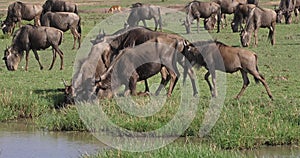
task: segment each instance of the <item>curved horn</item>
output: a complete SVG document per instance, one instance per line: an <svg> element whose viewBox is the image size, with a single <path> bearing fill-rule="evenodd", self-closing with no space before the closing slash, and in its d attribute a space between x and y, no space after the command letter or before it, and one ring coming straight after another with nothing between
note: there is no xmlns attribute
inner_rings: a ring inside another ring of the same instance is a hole
<svg viewBox="0 0 300 158"><path fill-rule="evenodd" d="M68 86L65 80L63 78L62 80L63 82L65 87L67 87Z"/></svg>

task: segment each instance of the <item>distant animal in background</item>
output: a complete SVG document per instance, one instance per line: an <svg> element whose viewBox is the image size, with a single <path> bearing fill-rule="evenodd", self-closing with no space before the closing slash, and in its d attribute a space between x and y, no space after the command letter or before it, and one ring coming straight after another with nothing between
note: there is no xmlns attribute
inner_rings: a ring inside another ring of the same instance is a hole
<svg viewBox="0 0 300 158"><path fill-rule="evenodd" d="M121 6L119 5L114 5L112 6L111 6L107 12L108 13L113 13L115 11L121 12Z"/></svg>

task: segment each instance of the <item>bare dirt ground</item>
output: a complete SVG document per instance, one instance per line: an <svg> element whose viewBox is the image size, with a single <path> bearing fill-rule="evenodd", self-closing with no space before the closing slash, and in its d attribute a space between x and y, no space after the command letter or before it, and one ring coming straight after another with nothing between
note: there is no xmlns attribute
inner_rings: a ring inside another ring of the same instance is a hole
<svg viewBox="0 0 300 158"><path fill-rule="evenodd" d="M65 0L68 1L73 2L79 5L79 12L86 13L106 13L108 10L110 6L114 5L123 4L127 4L119 0L106 1L104 0ZM6 14L8 5L14 2L15 1L4 0L0 0L0 18L3 19L3 15L4 17ZM184 6L184 4L171 4L173 5L168 5L165 7L172 9L179 10L183 10ZM279 5L279 1L268 1L266 2L261 2L260 5L263 6L277 6ZM45 1L35 0L22 0L22 2L27 3L38 4L42 5L44 2ZM130 5L126 5L126 6L121 5L122 7L122 11L128 10L130 9ZM94 6L94 8L92 9L82 9L80 8L84 8L84 6Z"/></svg>

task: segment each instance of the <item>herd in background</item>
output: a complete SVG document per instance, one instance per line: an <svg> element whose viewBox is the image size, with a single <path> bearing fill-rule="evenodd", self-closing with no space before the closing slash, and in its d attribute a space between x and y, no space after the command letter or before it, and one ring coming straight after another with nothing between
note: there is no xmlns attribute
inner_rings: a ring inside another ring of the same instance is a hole
<svg viewBox="0 0 300 158"><path fill-rule="evenodd" d="M132 7L128 18L123 28L111 35L100 34L92 41L93 45L87 58L82 60L79 70L74 74L71 85L65 84L65 103L73 103L77 98L88 100L94 97L101 98L109 98L116 95L118 87L125 85L124 95L147 95L149 91L147 79L158 73L161 73L161 84L155 94L158 95L161 89L170 81L170 85L167 94L170 97L180 75L176 65L177 61L184 69L184 81L188 73L192 82L194 95L198 94L195 84L195 74L191 66L197 65L204 67L208 70L205 77L213 97L217 97L215 71L218 70L229 73L240 71L243 79L243 87L235 98L240 98L249 84L248 73L254 76L255 81L263 83L269 97L273 99L271 92L263 76L259 73L257 65L257 55L252 51L227 45L219 41L197 41L192 43L178 35L162 32L162 25L161 8L158 6L135 3ZM36 59L43 70L36 50L45 49L51 46L53 51L53 58L50 69L53 67L57 53L61 59L61 69L63 69L63 53L59 47L62 41L63 32L70 30L74 38L73 50L78 40L78 48L80 47L81 33L81 19L78 14L78 8L76 4L59 0L47 0L42 6L16 2L9 5L6 18L1 24L3 33L13 34L15 26L23 20L34 20L34 25L25 25L15 32L11 46L5 49L3 59L8 70L16 70L23 56L23 51L26 51L26 63L25 68L27 72L29 50L33 51ZM185 6L186 18L183 22L187 33L191 33L192 21L197 20L197 29L198 33L200 17L204 19L204 28L210 30L214 29L217 22L217 32L221 32L221 25L227 25L226 14L235 14L231 26L233 32L240 32L240 38L242 46L246 47L250 45L251 37L254 31L254 46L258 44L257 34L260 27L269 29L269 37L271 44L275 45L275 22L281 22L284 16L287 24L291 23L291 15L294 11L296 17L299 13L298 0L281 0L279 8L274 10L260 7L258 1L230 0L215 0L211 2L202 2L193 0ZM145 93L136 93L136 84L140 81L145 81ZM148 29L145 20L155 19L155 30ZM108 12L121 11L121 6L112 6ZM224 63L223 67L219 65L217 59L222 59ZM141 20L145 27L137 27ZM136 62L141 60L145 63L141 66ZM182 54L182 58L175 57L177 53ZM212 86L208 78L212 74ZM172 47L176 52L166 48ZM152 45L153 42L162 45ZM86 89L86 85L92 86ZM92 72L87 70L97 70Z"/></svg>

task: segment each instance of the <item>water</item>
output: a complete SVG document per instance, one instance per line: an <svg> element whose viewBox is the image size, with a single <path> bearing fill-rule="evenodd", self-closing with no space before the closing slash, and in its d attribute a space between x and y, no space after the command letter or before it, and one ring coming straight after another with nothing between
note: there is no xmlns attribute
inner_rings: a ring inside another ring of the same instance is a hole
<svg viewBox="0 0 300 158"><path fill-rule="evenodd" d="M0 123L0 158L65 158L69 158L80 157L83 155L92 155L102 151L109 148L103 144L92 135L88 132L56 132L42 131L38 130L35 126L30 123L24 122L13 122L11 123ZM268 158L300 158L300 147L294 146L266 146L258 149L252 150L246 150L241 153L247 157ZM180 141L181 139L176 140ZM194 141L197 142L197 139Z"/></svg>
<svg viewBox="0 0 300 158"><path fill-rule="evenodd" d="M291 146L286 145L282 146L265 146L258 149L252 150L250 150L243 152L247 157L264 158L300 158L300 147L298 146Z"/></svg>
<svg viewBox="0 0 300 158"><path fill-rule="evenodd" d="M97 152L106 148L104 144L99 141L88 132L56 132L40 131L36 129L33 125L22 122L23 123L0 123L0 158L42 158L40 157L47 158L68 158L79 157L87 154L89 155L97 153Z"/></svg>

